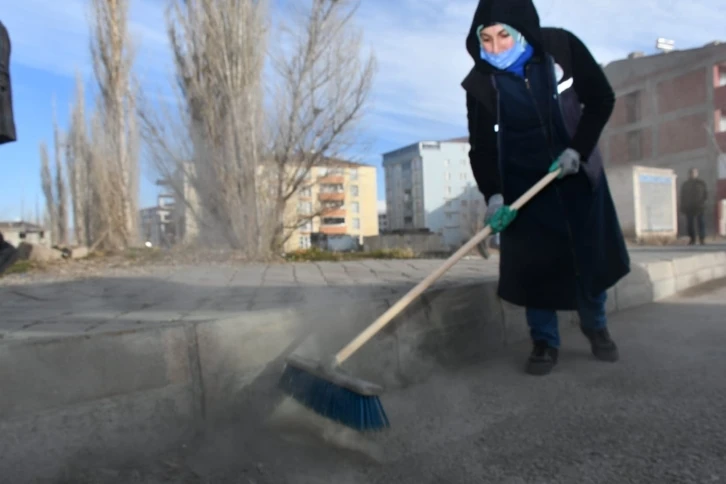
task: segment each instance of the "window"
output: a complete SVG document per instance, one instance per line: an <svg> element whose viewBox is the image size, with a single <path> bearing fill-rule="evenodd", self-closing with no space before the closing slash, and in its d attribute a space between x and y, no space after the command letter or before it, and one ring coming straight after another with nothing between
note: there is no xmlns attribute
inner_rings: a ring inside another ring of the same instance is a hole
<svg viewBox="0 0 726 484"><path fill-rule="evenodd" d="M311 202L299 202L298 205L298 213L303 214L311 214L312 211L312 207Z"/></svg>
<svg viewBox="0 0 726 484"><path fill-rule="evenodd" d="M451 195L452 193L452 187L447 185L446 190L447 195Z"/></svg>
<svg viewBox="0 0 726 484"><path fill-rule="evenodd" d="M300 227L300 231L305 232L312 232L312 222L308 220L301 223Z"/></svg>
<svg viewBox="0 0 726 484"><path fill-rule="evenodd" d="M351 168L350 171L350 179L353 180L358 180L358 172L357 168Z"/></svg>
<svg viewBox="0 0 726 484"><path fill-rule="evenodd" d="M719 128L719 132L726 132L726 112L722 111L720 117Z"/></svg>
<svg viewBox="0 0 726 484"><path fill-rule="evenodd" d="M300 196L303 197L311 197L311 188L309 187L303 187L300 191Z"/></svg>
<svg viewBox="0 0 726 484"><path fill-rule="evenodd" d="M638 130L628 132L627 136L628 152L628 160L633 161L642 160L641 143L641 132Z"/></svg>
<svg viewBox="0 0 726 484"><path fill-rule="evenodd" d="M444 163L447 168L450 164L450 160L448 159L446 159Z"/></svg>
<svg viewBox="0 0 726 484"><path fill-rule="evenodd" d="M323 224L321 225L332 226L344 226L345 224L345 218L339 217L327 217L322 219L321 223Z"/></svg>
<svg viewBox="0 0 726 484"><path fill-rule="evenodd" d="M359 189L358 185L351 185L350 190L351 195L357 197L359 194Z"/></svg>
<svg viewBox="0 0 726 484"><path fill-rule="evenodd" d="M640 91L636 91L627 95L625 99L626 115L626 120L629 124L638 122L641 118L641 114L640 110L641 106L641 102Z"/></svg>
<svg viewBox="0 0 726 484"><path fill-rule="evenodd" d="M360 219L358 218L354 218L353 221L353 229L358 230L360 229Z"/></svg>
<svg viewBox="0 0 726 484"><path fill-rule="evenodd" d="M323 193L344 193L344 189L343 185L339 184L321 184L320 187L320 191Z"/></svg>
<svg viewBox="0 0 726 484"><path fill-rule="evenodd" d="M305 249L309 249L311 246L311 239L309 235L301 235L299 238L299 248L305 250Z"/></svg>
<svg viewBox="0 0 726 484"><path fill-rule="evenodd" d="M723 65L719 67L719 87L723 87L726 86L726 65Z"/></svg>
<svg viewBox="0 0 726 484"><path fill-rule="evenodd" d="M447 171L445 174L445 179L447 180L451 180L451 173Z"/></svg>
<svg viewBox="0 0 726 484"><path fill-rule="evenodd" d="M351 211L354 213L359 213L360 209L360 207L359 202L352 202L351 205Z"/></svg>

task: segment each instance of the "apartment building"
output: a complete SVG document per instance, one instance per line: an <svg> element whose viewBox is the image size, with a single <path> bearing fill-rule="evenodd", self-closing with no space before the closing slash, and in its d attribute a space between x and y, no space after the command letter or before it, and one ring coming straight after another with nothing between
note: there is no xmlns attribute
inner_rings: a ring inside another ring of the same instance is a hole
<svg viewBox="0 0 726 484"><path fill-rule="evenodd" d="M677 175L679 185L686 179L690 168L698 168L711 193L710 202L707 208L707 221L710 234L715 232L716 227L717 201L726 197L726 162L722 153L726 152L726 43L713 42L704 47L646 56L641 53L632 53L628 58L610 63L603 69L616 92L617 100L613 115L601 138L601 146L607 170L611 176L632 165L638 165L673 169ZM617 196L617 187L613 187L613 195ZM685 225L682 220L679 225L682 229Z"/></svg>
<svg viewBox="0 0 726 484"><path fill-rule="evenodd" d="M363 237L378 235L379 231L378 221L376 167L342 160L331 159L319 166L315 166L308 172L305 184L291 199L287 211L293 218L300 219L310 218L295 231L285 244L285 250L289 251L311 248L315 233L325 236L334 247L337 238L345 246L345 239L361 242Z"/></svg>
<svg viewBox="0 0 726 484"><path fill-rule="evenodd" d="M144 243L150 243L153 247L173 245L177 239L177 225L175 222L176 206L174 194L169 193L162 193L157 198L157 206L147 208L140 210L140 215L139 219L141 227L140 234Z"/></svg>
<svg viewBox="0 0 726 484"><path fill-rule="evenodd" d="M50 247L52 246L51 232L40 225L24 221L0 221L0 232L4 236L5 241L16 247L23 242Z"/></svg>
<svg viewBox="0 0 726 484"><path fill-rule="evenodd" d="M380 200L377 202L378 208L377 210L378 216L379 233L383 233L388 231L388 223L386 206L386 202Z"/></svg>
<svg viewBox="0 0 726 484"><path fill-rule="evenodd" d="M376 167L337 159L328 159L322 165L312 167L307 174L303 186L289 199L284 215L286 227L294 226L299 220L306 220L285 241L284 250L288 252L312 247L314 237L319 234L329 239L332 245L336 245L336 239L350 239L361 242L363 237L377 235L378 229ZM193 212L201 212L198 196L186 177L180 172L174 180L161 180L156 183L163 188L158 207L147 208L142 214L142 228L155 240L173 231L174 240L190 239L197 235L200 229ZM174 185L182 187L186 201L176 201L171 189ZM263 173L265 168L261 165L259 173ZM193 166L187 166L187 171L192 170Z"/></svg>
<svg viewBox="0 0 726 484"><path fill-rule="evenodd" d="M483 198L476 185L471 169L468 156L469 146L467 137L440 141L421 141L387 153L383 154L383 165L385 173L388 230L425 229L440 233L448 246L457 247L473 234L485 207Z"/></svg>

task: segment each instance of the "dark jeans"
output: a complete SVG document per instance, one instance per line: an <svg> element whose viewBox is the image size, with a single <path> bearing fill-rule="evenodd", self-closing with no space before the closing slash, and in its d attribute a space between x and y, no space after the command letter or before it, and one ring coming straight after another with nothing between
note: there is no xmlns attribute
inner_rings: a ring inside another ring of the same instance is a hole
<svg viewBox="0 0 726 484"><path fill-rule="evenodd" d="M526 315L532 341L546 341L551 347L559 348L560 344L560 337L559 333L557 311L527 308ZM603 292L595 297L587 297L583 295L581 291L578 291L578 312L580 319L581 327L588 329L603 329L607 326L606 307L607 293Z"/></svg>
<svg viewBox="0 0 726 484"><path fill-rule="evenodd" d="M698 240L703 243L705 239L705 227L704 212L693 212L686 214L687 222L687 228L691 243L696 243L696 227L698 230Z"/></svg>

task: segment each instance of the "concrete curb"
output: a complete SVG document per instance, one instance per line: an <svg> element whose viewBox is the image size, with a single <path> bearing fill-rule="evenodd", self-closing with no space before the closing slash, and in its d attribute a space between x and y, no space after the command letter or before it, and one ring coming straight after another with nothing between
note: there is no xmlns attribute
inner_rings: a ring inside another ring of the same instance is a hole
<svg viewBox="0 0 726 484"><path fill-rule="evenodd" d="M398 294L387 300L357 302L353 305L254 312L223 320L113 333L9 341L0 345L0 472L9 483L37 482L41 478L59 478L81 462L103 462L123 458L146 457L199 434L207 425L238 416L244 405L257 406L258 417L271 409L254 401L274 401L274 384L282 368L285 356L294 351L313 356L331 354L394 302ZM482 358L489 352L528 338L523 309L505 304L496 297L496 280L490 279L474 284L467 284L428 291L423 297L350 360L345 367L355 374L395 389L427 379L437 367L456 367ZM686 289L726 276L726 252L714 252L635 265L631 274L609 292L608 310L615 312L666 298ZM576 315L564 313L563 321L576 322Z"/></svg>

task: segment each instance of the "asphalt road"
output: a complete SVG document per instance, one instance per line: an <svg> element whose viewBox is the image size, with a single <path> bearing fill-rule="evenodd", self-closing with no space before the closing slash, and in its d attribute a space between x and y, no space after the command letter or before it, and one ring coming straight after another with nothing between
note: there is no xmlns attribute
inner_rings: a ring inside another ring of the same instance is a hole
<svg viewBox="0 0 726 484"><path fill-rule="evenodd" d="M249 421L229 424L195 450L186 454L180 464L166 464L179 472L169 482L310 484L315 483L354 484L372 483L449 484L484 483L510 484L661 483L726 483L726 282L719 282L670 300L621 313L612 318L611 330L621 349L621 361L614 364L594 361L583 337L573 327L564 328L560 366L548 377L531 377L521 372L529 345L516 345L475 366L439 374L427 382L386 396L384 401L394 428L368 443L379 451L377 462L357 452L344 452L330 445L286 441ZM159 482L163 480L142 480L143 470L135 482ZM117 482L107 472L105 482Z"/></svg>

